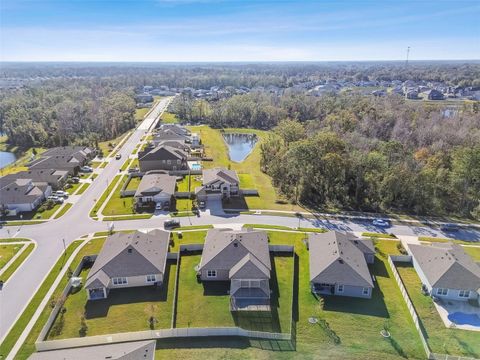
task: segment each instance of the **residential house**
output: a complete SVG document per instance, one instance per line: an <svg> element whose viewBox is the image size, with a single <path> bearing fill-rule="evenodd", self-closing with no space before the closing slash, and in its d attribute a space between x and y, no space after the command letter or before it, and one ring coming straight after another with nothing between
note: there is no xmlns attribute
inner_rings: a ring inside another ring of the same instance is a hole
<svg viewBox="0 0 480 360"><path fill-rule="evenodd" d="M50 149L41 154L40 158L34 160L28 164L29 170L44 169L52 169L68 171L69 176L77 174L81 167L87 164L96 154L94 150L90 148L82 146L66 146L64 147L58 147Z"/></svg>
<svg viewBox="0 0 480 360"><path fill-rule="evenodd" d="M186 153L180 149L169 146L157 146L153 148L148 148L138 153L139 165L141 172L145 172L153 170L183 170L188 169L187 157L188 157Z"/></svg>
<svg viewBox="0 0 480 360"><path fill-rule="evenodd" d="M374 285L372 277L367 264L374 264L375 249L373 243L369 240L360 239L349 233L343 233L336 231L330 231L325 233L316 233L310 234L308 244L309 248L310 270L310 283L312 292L317 294L371 298Z"/></svg>
<svg viewBox="0 0 480 360"><path fill-rule="evenodd" d="M154 101L154 100L153 96L147 93L143 93L145 94L139 94L135 96L136 102L139 103L150 103Z"/></svg>
<svg viewBox="0 0 480 360"><path fill-rule="evenodd" d="M409 89L406 93L406 98L414 100L419 99L419 94L417 90L413 89Z"/></svg>
<svg viewBox="0 0 480 360"><path fill-rule="evenodd" d="M147 360L154 360L155 356L155 350L156 344L155 340L149 340L145 341L129 342L91 346L87 346L61 349L57 350L45 351L34 353L27 360L81 360L88 359L93 360L98 359L121 360L134 360L138 359Z"/></svg>
<svg viewBox="0 0 480 360"><path fill-rule="evenodd" d="M191 134L191 132L187 129L184 127L177 124L171 124L159 123L159 131L165 131L169 130L179 135L188 136L192 135Z"/></svg>
<svg viewBox="0 0 480 360"><path fill-rule="evenodd" d="M34 211L52 192L51 186L45 182L35 182L31 179L27 178L26 179L22 178L18 179L9 177L4 177L0 179L0 210L5 212L9 215L15 215L18 213Z"/></svg>
<svg viewBox="0 0 480 360"><path fill-rule="evenodd" d="M49 169L31 169L33 170L22 171L14 174L10 174L3 177L0 180L1 183L13 182L17 179L31 179L35 183L46 183L51 186L53 190L57 190L62 188L65 184L68 178L68 171L63 170Z"/></svg>
<svg viewBox="0 0 480 360"><path fill-rule="evenodd" d="M236 171L223 168L215 168L211 169L204 169L202 173L203 177L202 186L195 188L195 194L199 201L215 200L219 200L226 198L234 197L239 195L239 180Z"/></svg>
<svg viewBox="0 0 480 360"><path fill-rule="evenodd" d="M431 100L444 100L444 96L442 92L438 90L434 89L433 89L428 92L428 99Z"/></svg>
<svg viewBox="0 0 480 360"><path fill-rule="evenodd" d="M270 310L270 288L269 283L271 267L267 234L263 231L246 230L236 231L229 229L210 229L207 234L197 274L200 280L205 282L214 281L230 281L230 307L232 311L243 310Z"/></svg>
<svg viewBox="0 0 480 360"><path fill-rule="evenodd" d="M158 230L154 230L147 233L137 231L133 233L115 233L107 238L90 271L85 282L85 288L87 292L87 296L89 300L106 299L111 289L120 288L159 285L163 284L169 243L169 232Z"/></svg>
<svg viewBox="0 0 480 360"><path fill-rule="evenodd" d="M148 171L142 178L134 196L137 206L141 206L151 204L160 204L164 208L169 208L175 192L176 184L176 177L167 174L163 172L153 171Z"/></svg>
<svg viewBox="0 0 480 360"><path fill-rule="evenodd" d="M470 299L478 301L480 306L480 265L473 260L463 249L460 245L452 243L436 243L431 245L424 245L408 244L408 251L412 258L413 265L422 282L424 289L433 296L441 299L466 301Z"/></svg>

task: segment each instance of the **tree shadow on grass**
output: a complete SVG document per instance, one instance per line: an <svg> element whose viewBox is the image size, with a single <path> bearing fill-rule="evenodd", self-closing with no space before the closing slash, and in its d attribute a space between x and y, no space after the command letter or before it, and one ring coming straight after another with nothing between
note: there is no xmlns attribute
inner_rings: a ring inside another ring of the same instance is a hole
<svg viewBox="0 0 480 360"><path fill-rule="evenodd" d="M128 288L110 290L107 299L88 301L85 305L85 318L90 319L99 318L108 316L108 313L111 306L148 302L163 302L167 301L168 293L168 287L170 279L170 273L172 265L176 265L174 261L167 261L164 279L164 283L160 286L148 286Z"/></svg>

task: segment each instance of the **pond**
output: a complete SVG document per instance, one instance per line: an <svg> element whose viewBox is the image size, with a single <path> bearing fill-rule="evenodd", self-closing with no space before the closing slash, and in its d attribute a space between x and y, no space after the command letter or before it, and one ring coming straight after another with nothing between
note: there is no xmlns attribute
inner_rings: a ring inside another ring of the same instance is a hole
<svg viewBox="0 0 480 360"><path fill-rule="evenodd" d="M229 150L229 156L230 160L237 162L241 162L251 153L255 146L258 140L256 134L230 133L224 133L223 136Z"/></svg>
<svg viewBox="0 0 480 360"><path fill-rule="evenodd" d="M0 169L1 169L14 162L15 162L16 158L15 154L8 152L0 151Z"/></svg>

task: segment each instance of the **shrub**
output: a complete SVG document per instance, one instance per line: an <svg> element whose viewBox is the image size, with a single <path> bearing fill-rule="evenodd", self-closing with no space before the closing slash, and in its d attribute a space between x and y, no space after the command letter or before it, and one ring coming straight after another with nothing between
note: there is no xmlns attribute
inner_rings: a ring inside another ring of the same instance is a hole
<svg viewBox="0 0 480 360"><path fill-rule="evenodd" d="M337 334L331 329L329 324L326 320L322 319L320 319L318 323L319 325L328 337L332 340L335 345L337 345L341 343L341 340Z"/></svg>
<svg viewBox="0 0 480 360"><path fill-rule="evenodd" d="M407 255L408 254L406 250L403 246L401 242L397 243L397 248L399 252L403 255Z"/></svg>
<svg viewBox="0 0 480 360"><path fill-rule="evenodd" d="M88 329L88 325L86 323L85 316L82 315L81 318L80 322L79 335L81 337L85 337L87 335Z"/></svg>

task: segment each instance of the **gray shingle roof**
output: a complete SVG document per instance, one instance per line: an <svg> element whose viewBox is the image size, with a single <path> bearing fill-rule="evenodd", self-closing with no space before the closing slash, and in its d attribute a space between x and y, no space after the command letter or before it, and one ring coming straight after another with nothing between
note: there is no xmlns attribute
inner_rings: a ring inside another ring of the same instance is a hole
<svg viewBox="0 0 480 360"><path fill-rule="evenodd" d="M141 359L146 360L154 360L156 342L152 340L146 341L132 342L94 346L74 348L49 351L39 352L33 354L27 359L32 360L94 360L106 359L117 360L137 360Z"/></svg>
<svg viewBox="0 0 480 360"><path fill-rule="evenodd" d="M203 170L203 185L207 185L216 181L227 182L231 184L239 184L239 179L236 171L223 168L214 168L212 169L207 169Z"/></svg>
<svg viewBox="0 0 480 360"><path fill-rule="evenodd" d="M40 198L44 197L44 194L48 187L49 187L47 183L33 183L31 179L11 179L14 180L10 182L6 181L3 182L0 189L0 205L15 204L29 204L33 203Z"/></svg>
<svg viewBox="0 0 480 360"><path fill-rule="evenodd" d="M411 254L415 259L425 275L431 286L435 288L444 288L464 290L468 289L476 292L480 287L480 267L463 249L460 245L452 243L447 244L421 245L409 244L409 250Z"/></svg>
<svg viewBox="0 0 480 360"><path fill-rule="evenodd" d="M217 269L222 269L230 271L233 268L239 272L242 266L235 267L238 263L243 261L243 265L247 263L254 265L262 265L259 269L264 275L266 273L265 269L268 269L268 279L270 275L271 266L267 234L263 231L246 230L236 231L229 229L210 229L207 234L201 260L200 269L207 266ZM243 275L247 278L256 278L254 276L258 274L258 271L247 273L246 271L248 267L244 267L245 272ZM246 255L251 256L245 259Z"/></svg>
<svg viewBox="0 0 480 360"><path fill-rule="evenodd" d="M22 171L14 174L10 174L0 178L0 188L18 179L31 179L34 183L38 182L42 182L52 184L57 184L59 180L66 178L68 176L68 172L63 170L47 169L30 169L32 170Z"/></svg>
<svg viewBox="0 0 480 360"><path fill-rule="evenodd" d="M178 159L182 160L186 160L187 154L183 151L179 149L169 146L165 146L159 145L161 146L157 146L149 151L148 152L139 154L139 161L146 160L174 160Z"/></svg>
<svg viewBox="0 0 480 360"><path fill-rule="evenodd" d="M93 154L93 150L87 147L81 146L67 146L65 147L60 147L52 148L41 154L40 158L35 160L28 164L30 169L71 169L84 164L87 159Z"/></svg>
<svg viewBox="0 0 480 360"><path fill-rule="evenodd" d="M171 196L174 194L176 185L176 177L167 174L161 173L146 173L142 178L135 193L135 197L139 197L147 195L155 195L160 193L164 193Z"/></svg>
<svg viewBox="0 0 480 360"><path fill-rule="evenodd" d="M365 258L364 252L353 242L359 240L352 234L346 234L335 231L331 231L324 233L313 233L309 235L310 280L315 283L340 284L354 286L373 287L373 282ZM366 246L367 250L371 246Z"/></svg>
<svg viewBox="0 0 480 360"><path fill-rule="evenodd" d="M94 288L93 283L97 280L104 284L106 278L121 277L127 277L161 273L164 275L169 242L169 232L158 230L154 230L147 233L143 233L139 231L130 234L122 233L117 233L110 236L106 240L98 256L87 277L85 284L85 288Z"/></svg>

